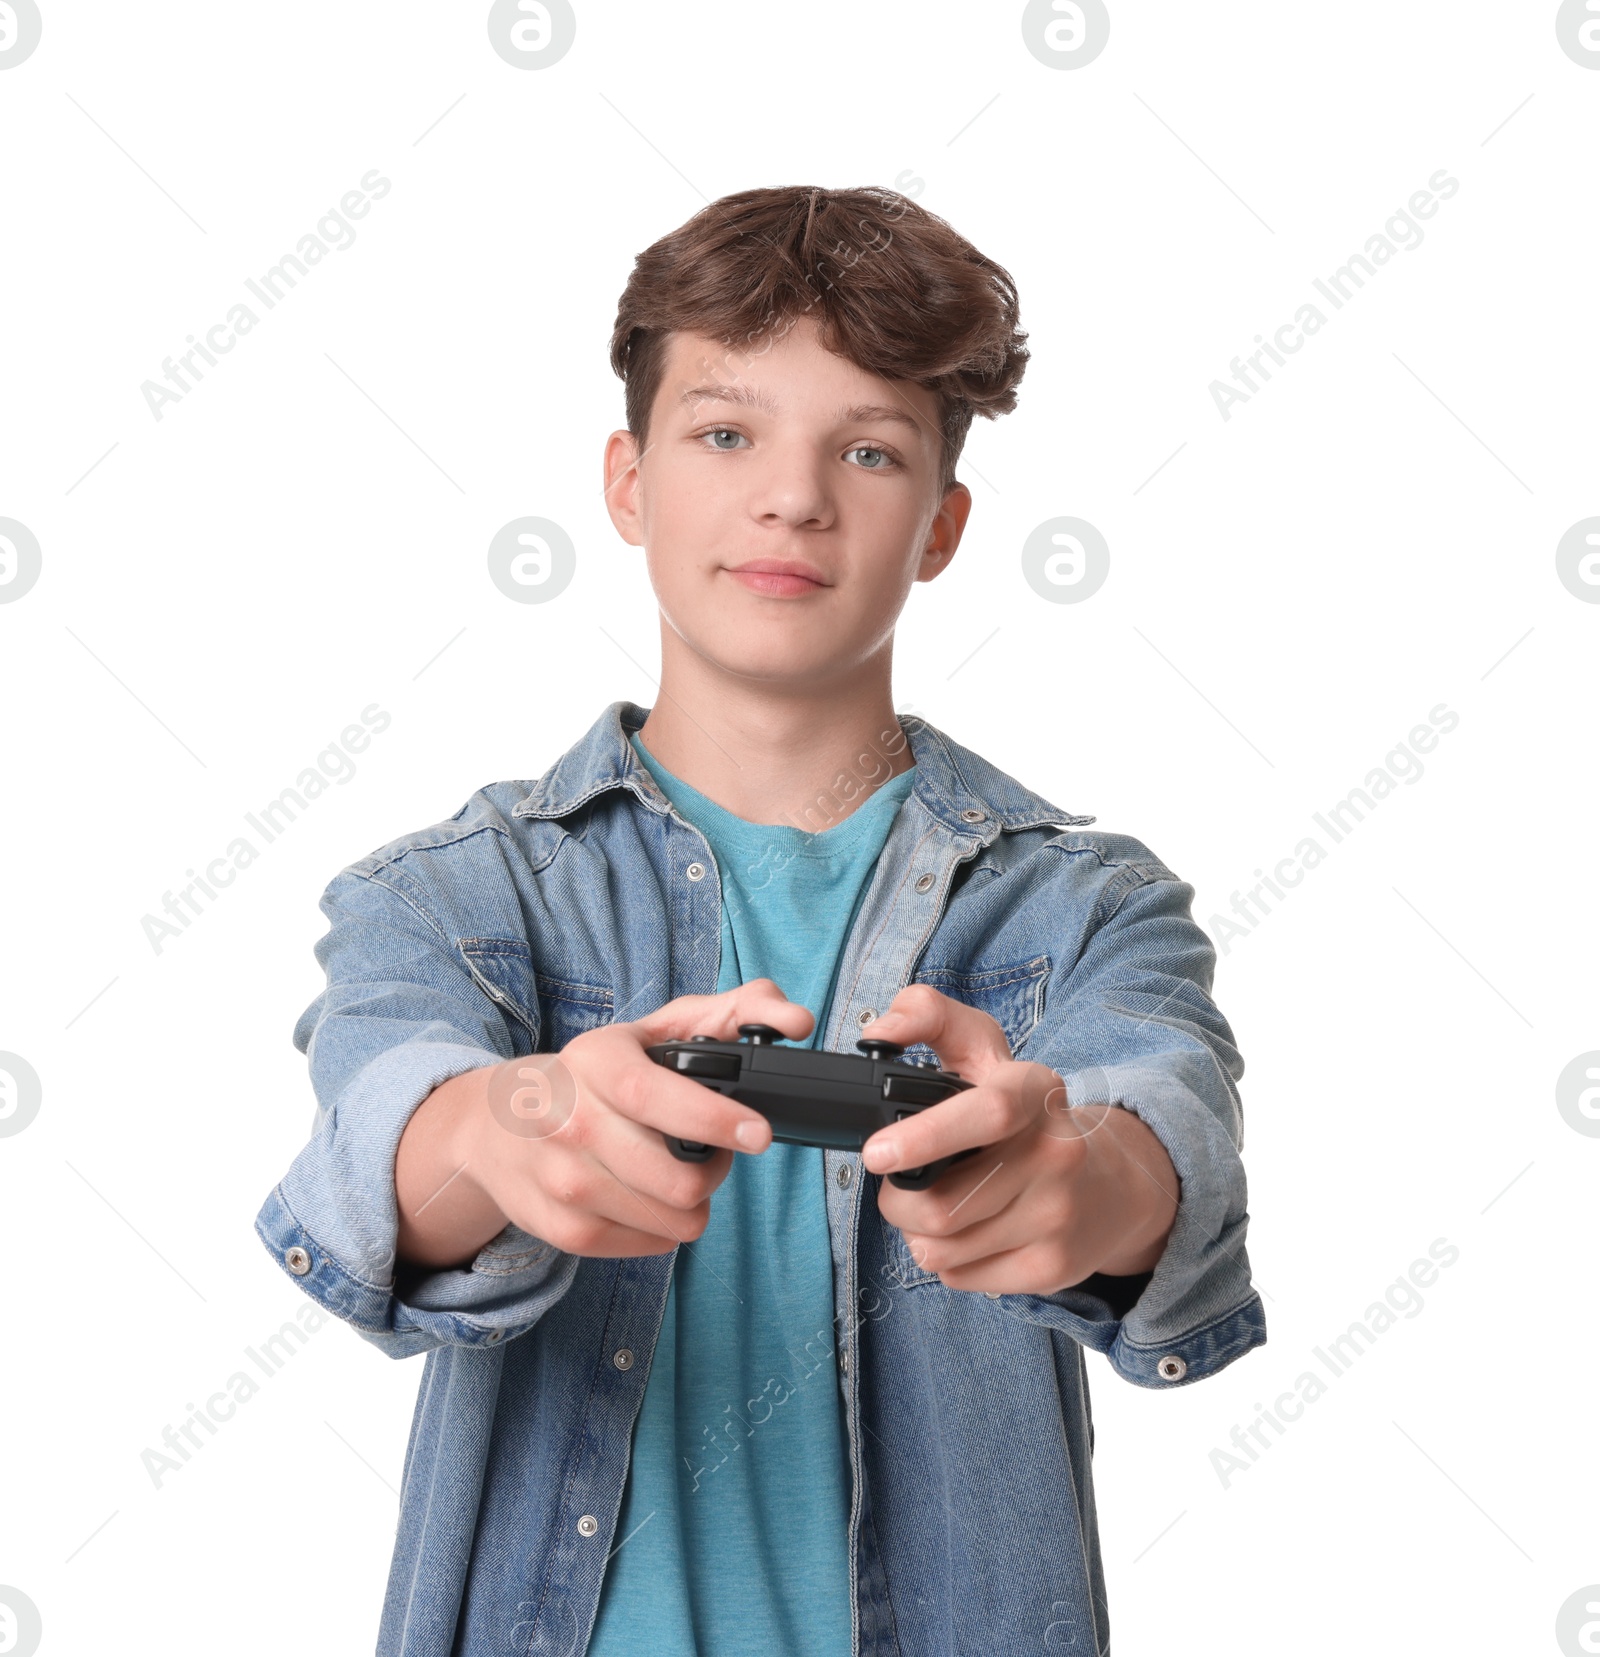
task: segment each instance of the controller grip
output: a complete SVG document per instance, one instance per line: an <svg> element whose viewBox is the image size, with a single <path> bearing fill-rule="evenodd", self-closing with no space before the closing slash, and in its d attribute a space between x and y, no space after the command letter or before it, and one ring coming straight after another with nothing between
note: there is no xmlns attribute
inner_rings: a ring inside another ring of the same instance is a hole
<svg viewBox="0 0 1600 1657"><path fill-rule="evenodd" d="M710 1159L715 1153L717 1147L710 1144L691 1141L666 1134L666 1143L671 1154L678 1160L688 1162L700 1163Z"/></svg>

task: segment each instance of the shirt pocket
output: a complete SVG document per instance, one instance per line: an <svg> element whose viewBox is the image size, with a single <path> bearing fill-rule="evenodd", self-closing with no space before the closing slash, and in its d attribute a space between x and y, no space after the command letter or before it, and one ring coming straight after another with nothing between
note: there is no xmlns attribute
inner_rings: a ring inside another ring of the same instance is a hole
<svg viewBox="0 0 1600 1657"><path fill-rule="evenodd" d="M611 987L535 970L534 979L543 1018L542 1051L558 1051L578 1035L612 1022L615 1015L614 993Z"/></svg>
<svg viewBox="0 0 1600 1657"><path fill-rule="evenodd" d="M1000 1025L1014 1058L1020 1056L1020 1051L1042 1015L1052 960L1046 953L1013 964L981 969L927 968L917 974L914 982L927 984L951 998L989 1014ZM937 1056L927 1044L919 1042L908 1046L903 1057L908 1062L937 1062Z"/></svg>
<svg viewBox="0 0 1600 1657"><path fill-rule="evenodd" d="M524 940L490 937L459 939L457 947L477 983L507 1018L513 1041L513 1056L558 1051L577 1035L611 1022L614 1016L613 988L535 967L529 945Z"/></svg>
<svg viewBox="0 0 1600 1657"><path fill-rule="evenodd" d="M1015 1058L1042 1016L1045 992L1052 966L1051 957L1043 954L1011 964L982 969L926 968L913 981L927 984L953 999L989 1014L1000 1026ZM889 1279L904 1289L932 1285L945 1288L937 1274L918 1264L898 1227L883 1219L885 1271ZM919 1042L906 1047L904 1062L938 1062L937 1056L929 1045Z"/></svg>

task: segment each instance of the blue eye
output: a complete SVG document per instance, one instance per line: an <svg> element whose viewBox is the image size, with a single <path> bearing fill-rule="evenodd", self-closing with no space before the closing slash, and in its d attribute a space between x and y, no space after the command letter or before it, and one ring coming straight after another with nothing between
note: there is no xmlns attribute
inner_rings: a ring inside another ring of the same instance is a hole
<svg viewBox="0 0 1600 1657"><path fill-rule="evenodd" d="M712 440L711 446L723 452L729 452L744 440L743 434L735 432L729 429L717 429L701 435ZM726 437L734 440L734 444L724 445L715 440Z"/></svg>
<svg viewBox="0 0 1600 1657"><path fill-rule="evenodd" d="M895 463L885 450L867 446L860 446L847 452L851 457L874 456L878 457L876 461L861 461L862 469L887 469Z"/></svg>

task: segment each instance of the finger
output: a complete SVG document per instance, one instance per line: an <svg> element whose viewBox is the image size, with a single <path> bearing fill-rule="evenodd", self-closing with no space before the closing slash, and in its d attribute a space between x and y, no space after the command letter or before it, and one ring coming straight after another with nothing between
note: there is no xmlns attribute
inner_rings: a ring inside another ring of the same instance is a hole
<svg viewBox="0 0 1600 1657"><path fill-rule="evenodd" d="M618 1258L664 1254L677 1247L681 1239L622 1225L608 1223L591 1238L583 1238L583 1247L563 1250L586 1258Z"/></svg>
<svg viewBox="0 0 1600 1657"><path fill-rule="evenodd" d="M714 995L679 997L631 1024L643 1045L672 1040L682 1040L696 1034L706 1034L720 1040L738 1040L738 1027L744 1023L764 1022L780 1030L786 1039L801 1040L809 1034L816 1020L803 1004L790 1001L772 978L760 977Z"/></svg>
<svg viewBox="0 0 1600 1657"><path fill-rule="evenodd" d="M733 1152L719 1147L703 1162L683 1162L672 1155L660 1132L622 1116L614 1116L604 1147L595 1157L620 1193L607 1210L626 1223L640 1224L646 1210L673 1220L676 1229L702 1211L732 1167Z"/></svg>
<svg viewBox="0 0 1600 1657"><path fill-rule="evenodd" d="M611 1064L607 1090L599 1099L613 1117L636 1123L659 1134L691 1142L756 1153L765 1149L771 1141L771 1128L763 1114L689 1077L674 1072L650 1059L636 1039L616 1028L616 1036L625 1048ZM607 1141L603 1118L591 1116L579 1122L578 1142L603 1156Z"/></svg>
<svg viewBox="0 0 1600 1657"><path fill-rule="evenodd" d="M600 1184L587 1201L593 1212L626 1229L657 1235L675 1243L693 1243L702 1235L710 1218L707 1195L695 1202L681 1206L664 1197L632 1169L623 1174L607 1164L598 1168ZM732 1153L720 1152L708 1164L680 1165L697 1177L714 1164L725 1169Z"/></svg>
<svg viewBox="0 0 1600 1657"><path fill-rule="evenodd" d="M963 1267L1037 1243L1040 1229L1028 1203L1014 1192L996 1213L942 1235L915 1226L902 1228L907 1246L918 1266L937 1273Z"/></svg>
<svg viewBox="0 0 1600 1657"><path fill-rule="evenodd" d="M1008 1060L1009 1068L992 1073L989 1081L956 1094L873 1133L862 1147L863 1162L870 1172L886 1174L903 1169L915 1169L961 1150L993 1148L1030 1126L1031 1113L1022 1075L1029 1067Z"/></svg>
<svg viewBox="0 0 1600 1657"><path fill-rule="evenodd" d="M880 1037L907 1046L919 1041L932 1048L944 1068L958 1071L964 1078L982 1083L996 1066L1013 1058L1002 1027L992 1016L943 994L929 984L912 984L898 991L887 1011L862 1029L862 1037Z"/></svg>
<svg viewBox="0 0 1600 1657"><path fill-rule="evenodd" d="M1009 1145L1000 1145L951 1165L930 1187L922 1190L903 1189L885 1181L878 1191L879 1214L907 1236L952 1237L994 1218L1014 1203L1026 1184L1026 1163Z"/></svg>
<svg viewBox="0 0 1600 1657"><path fill-rule="evenodd" d="M1045 1296L1057 1294L1084 1281L1093 1270L1065 1255L1053 1244L1037 1242L937 1272L948 1288L963 1292L982 1292L994 1295L1020 1293Z"/></svg>
<svg viewBox="0 0 1600 1657"><path fill-rule="evenodd" d="M710 1213L706 1202L715 1185L707 1183L707 1170L718 1164L725 1170L732 1153L720 1152L708 1164L677 1164L655 1134L653 1147L646 1146L647 1131L617 1116L612 1122L604 1155L578 1147L543 1160L537 1188L551 1215L525 1228L579 1254L598 1252L593 1241L615 1226L631 1234L651 1235L667 1244L695 1240L703 1231ZM661 1160L684 1171L682 1181L674 1188L671 1175L649 1183L638 1173L653 1150ZM583 1233L578 1247L572 1247L573 1232ZM624 1253L637 1251L620 1248L607 1252Z"/></svg>

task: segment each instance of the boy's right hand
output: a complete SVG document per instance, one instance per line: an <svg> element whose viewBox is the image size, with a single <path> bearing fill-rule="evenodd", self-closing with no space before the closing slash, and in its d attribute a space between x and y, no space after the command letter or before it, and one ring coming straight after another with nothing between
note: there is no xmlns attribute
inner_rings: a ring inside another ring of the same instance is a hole
<svg viewBox="0 0 1600 1657"><path fill-rule="evenodd" d="M487 1108L477 1112L460 1145L467 1176L510 1223L564 1251L583 1256L616 1257L660 1254L700 1237L709 1221L710 1197L731 1169L733 1149L759 1153L771 1143L771 1127L760 1113L653 1062L645 1047L700 1034L733 1041L741 1024L759 1022L774 1026L790 1039L804 1039L815 1021L808 1008L788 1000L772 979L759 978L717 995L679 997L641 1020L604 1026L575 1037L557 1054L538 1054L486 1068ZM679 1162L666 1147L666 1134L719 1147L704 1163Z"/></svg>

